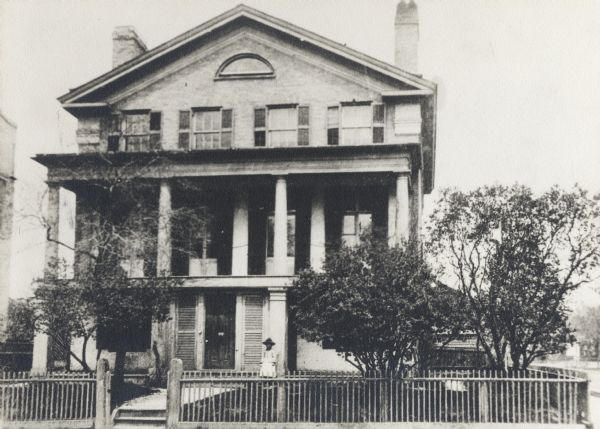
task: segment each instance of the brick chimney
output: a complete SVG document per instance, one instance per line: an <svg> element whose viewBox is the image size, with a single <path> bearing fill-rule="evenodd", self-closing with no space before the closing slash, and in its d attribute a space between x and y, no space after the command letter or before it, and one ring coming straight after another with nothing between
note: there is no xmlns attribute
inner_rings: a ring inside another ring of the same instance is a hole
<svg viewBox="0 0 600 429"><path fill-rule="evenodd" d="M140 39L133 26L115 26L112 36L113 40L113 69L124 63L146 52L147 48L144 42Z"/></svg>
<svg viewBox="0 0 600 429"><path fill-rule="evenodd" d="M404 70L416 74L418 73L418 52L419 32L418 13L417 6L413 0L406 1L402 0L397 4L395 23L395 65Z"/></svg>

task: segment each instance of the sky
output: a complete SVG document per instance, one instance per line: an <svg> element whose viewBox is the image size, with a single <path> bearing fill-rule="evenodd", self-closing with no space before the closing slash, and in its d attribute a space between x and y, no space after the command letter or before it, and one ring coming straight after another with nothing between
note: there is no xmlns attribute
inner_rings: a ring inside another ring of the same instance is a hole
<svg viewBox="0 0 600 429"><path fill-rule="evenodd" d="M436 189L451 186L467 189L486 184L521 182L540 192L554 184L569 187L576 183L596 194L600 190L600 2L589 0L418 0L420 25L419 72L438 84L438 107L436 173ZM149 49L237 5L241 0L128 0L0 0L0 109L18 125L16 170L17 184L12 296L27 295L32 278L40 272L43 261L44 233L35 220L23 214L38 213L45 170L29 158L37 153L75 151L75 120L60 108L56 98L71 89L111 69L112 29L118 25L134 25ZM248 0L244 3L387 62L393 63L395 0ZM435 193L425 198L426 212L435 204Z"/></svg>

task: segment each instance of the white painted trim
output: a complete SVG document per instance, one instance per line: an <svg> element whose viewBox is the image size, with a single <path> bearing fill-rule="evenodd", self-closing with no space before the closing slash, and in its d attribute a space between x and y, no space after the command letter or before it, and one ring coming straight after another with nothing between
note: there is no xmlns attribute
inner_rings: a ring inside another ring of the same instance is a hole
<svg viewBox="0 0 600 429"><path fill-rule="evenodd" d="M197 297L196 318L197 316L196 341L196 370L204 369L205 338L205 324L206 314L205 307L204 296L201 292Z"/></svg>
<svg viewBox="0 0 600 429"><path fill-rule="evenodd" d="M381 155L377 158L362 159L322 157L321 159L310 159L294 161L272 160L241 161L228 163L219 163L201 162L193 164L176 164L163 168L157 167L140 176L138 167L123 168L121 172L124 176L130 173L132 177L143 178L167 178L183 176L192 177L237 176L271 175L278 176L283 174L292 175L314 174L369 173L410 173L409 155L394 154L385 158ZM105 177L103 168L94 169L90 168L79 169L75 168L51 168L48 172L48 181L57 183L73 179L84 180L100 179Z"/></svg>
<svg viewBox="0 0 600 429"><path fill-rule="evenodd" d="M239 371L242 370L242 364L244 341L244 319L245 307L242 293L241 295L239 292L236 296L235 330L235 351L234 368Z"/></svg>

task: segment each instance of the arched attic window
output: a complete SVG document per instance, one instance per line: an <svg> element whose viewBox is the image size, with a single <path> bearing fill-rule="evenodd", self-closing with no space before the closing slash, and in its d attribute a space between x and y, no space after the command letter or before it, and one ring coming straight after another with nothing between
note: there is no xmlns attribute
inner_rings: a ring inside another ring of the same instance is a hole
<svg viewBox="0 0 600 429"><path fill-rule="evenodd" d="M265 59L258 55L250 53L243 53L231 57L224 62L219 68L216 75L216 79L264 78L274 77L275 75L274 70L270 63Z"/></svg>

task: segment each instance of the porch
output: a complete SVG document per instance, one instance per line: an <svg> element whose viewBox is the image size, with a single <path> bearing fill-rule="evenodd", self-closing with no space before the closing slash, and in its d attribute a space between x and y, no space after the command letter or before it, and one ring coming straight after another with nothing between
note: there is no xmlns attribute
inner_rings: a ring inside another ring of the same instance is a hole
<svg viewBox="0 0 600 429"><path fill-rule="evenodd" d="M171 307L171 322L153 327L143 346L131 353L131 371L153 367L152 344L157 343L161 358L179 357L183 360L187 369L219 368L223 369L254 370L259 367L263 340L267 337L274 339L280 358L279 371L290 368L315 369L341 369L346 367L334 350L324 350L318 345L304 342L288 331L287 288L292 284L295 274L305 268L321 269L327 247L344 243L353 245L359 242L362 234L370 230L386 239L392 244L408 238L417 231L420 217L419 179L406 174L378 173L351 173L271 176L171 178L158 180L139 180L139 191L135 195L139 228L128 240L120 263L131 279L153 276L174 277L180 279L180 296ZM86 254L93 252L95 244L90 226L108 213L97 182L65 182L60 184L75 193L77 207L74 273L87 268ZM50 223L58 224L61 191L59 184L50 186L49 201ZM58 254L57 243L49 240L47 258ZM48 359L42 355L33 366L40 365ZM225 307L216 304L223 300L229 302ZM144 332L137 336L147 338Z"/></svg>

